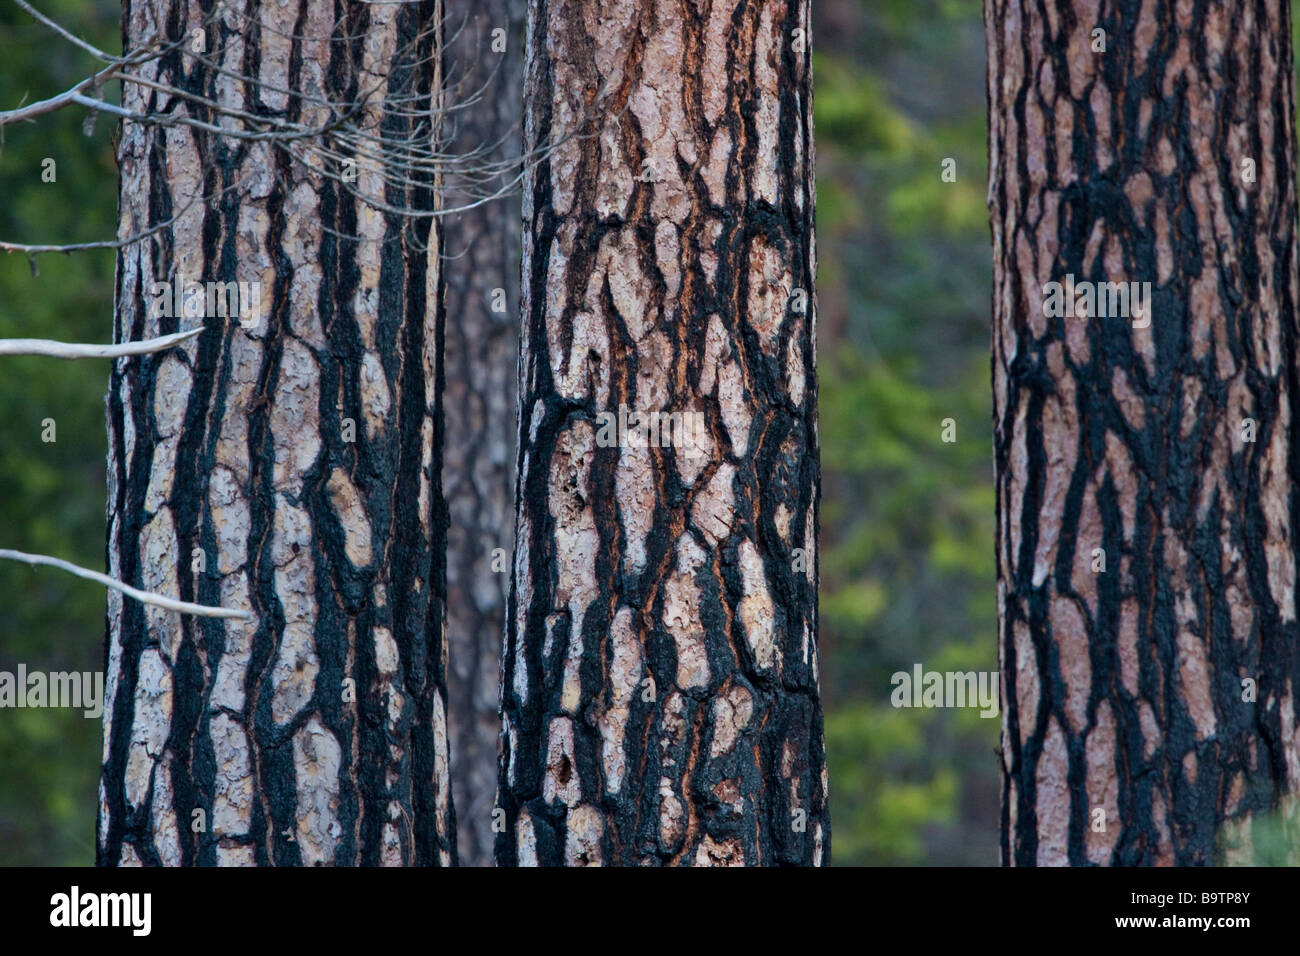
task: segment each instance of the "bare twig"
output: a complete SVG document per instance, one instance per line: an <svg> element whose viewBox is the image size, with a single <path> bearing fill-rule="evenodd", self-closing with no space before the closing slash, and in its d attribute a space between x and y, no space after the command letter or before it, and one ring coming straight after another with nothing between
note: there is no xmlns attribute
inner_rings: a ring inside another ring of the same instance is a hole
<svg viewBox="0 0 1300 956"><path fill-rule="evenodd" d="M532 150L499 152L503 143L486 143L457 155L446 152L437 134L438 120L451 121L457 112L480 103L492 81L491 75L472 90L462 81L444 85L441 97L433 91L392 89L384 75L365 80L342 100L278 86L228 67L224 47L200 51L188 46L189 32L178 38L154 37L118 57L100 49L35 9L28 0L14 0L19 8L107 66L58 96L0 114L0 127L71 105L116 116L130 123L156 127L182 127L231 142L266 144L286 155L293 165L333 185L340 193L381 213L410 220L424 220L458 214L516 191L528 170L546 159L569 139L595 136L599 118L609 119L604 89L581 112L573 129L547 137ZM159 61L176 53L208 74L284 97L295 106L259 114L204 92L203 85L169 83L166 76L132 69L141 64ZM256 31L277 29L218 1L205 17L205 24L222 21L237 32L236 42L247 43ZM408 70L428 61L433 54L423 48L435 25L429 24L389 56ZM102 242L59 246L26 246L0 242L0 251L36 253L115 247L122 243ZM439 177L458 185L456 203L423 202ZM351 42L343 17L335 21L326 37L300 37L334 44ZM99 95L107 80L120 81L124 91L120 106ZM128 98L130 88L149 90L153 96Z"/></svg>
<svg viewBox="0 0 1300 956"><path fill-rule="evenodd" d="M114 65L106 68L80 82L68 90L53 97L10 110L0 112L0 128L18 122L29 121L38 116L49 113L71 104L80 102L79 98L86 89L95 90L115 77L118 67Z"/></svg>
<svg viewBox="0 0 1300 956"><path fill-rule="evenodd" d="M159 352L196 336L201 332L202 327L155 338L111 345L65 343L51 340L31 339L0 339L0 356L15 355L26 355L43 356L69 360L88 358L114 358Z"/></svg>
<svg viewBox="0 0 1300 956"><path fill-rule="evenodd" d="M75 565L57 558L5 549L0 549L0 559L20 561L33 566L42 565L58 568L81 578L97 582L122 593L143 603L186 614L204 617L251 620L253 616L251 612L228 608L209 606L180 601L166 596L139 590L104 574Z"/></svg>
<svg viewBox="0 0 1300 956"><path fill-rule="evenodd" d="M227 194L246 183L246 178L241 178L226 186L215 196L210 197L200 193L192 197L176 212L169 218L147 229L119 239L66 244L25 244L0 241L0 252L26 254L32 262L35 272L35 256L40 254L57 253L69 254L73 252L103 249L116 249L125 248L161 232L180 220L191 208L200 203L211 206Z"/></svg>

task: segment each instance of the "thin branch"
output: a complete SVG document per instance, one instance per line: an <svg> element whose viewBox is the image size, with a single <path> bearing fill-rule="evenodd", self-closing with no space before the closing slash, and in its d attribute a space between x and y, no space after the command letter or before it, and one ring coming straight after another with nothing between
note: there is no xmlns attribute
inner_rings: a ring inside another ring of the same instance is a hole
<svg viewBox="0 0 1300 956"><path fill-rule="evenodd" d="M78 101L77 97L81 95L83 90L98 88L114 78L119 67L114 65L80 81L77 85L62 93L44 100L6 111L0 111L0 128L18 122L29 121L38 116L52 112Z"/></svg>
<svg viewBox="0 0 1300 956"><path fill-rule="evenodd" d="M34 566L43 565L58 568L81 578L97 582L122 593L143 603L186 614L204 617L250 620L254 617L251 612L228 608L209 606L180 601L166 596L139 590L101 573L84 568L51 556L31 554L0 548L0 559L20 561Z"/></svg>
<svg viewBox="0 0 1300 956"><path fill-rule="evenodd" d="M23 0L14 0L17 6L38 21L83 50L100 59L116 60L120 59L112 57L68 31Z"/></svg>
<svg viewBox="0 0 1300 956"><path fill-rule="evenodd" d="M57 253L69 254L73 252L103 249L121 249L142 241L170 227L188 213L190 209L200 203L211 206L231 191L246 184L247 177L243 177L224 187L214 198L201 194L195 195L168 219L144 230L123 238L67 244L25 244L0 241L0 252L10 253L19 252L27 255L35 272L35 256L40 254Z"/></svg>
<svg viewBox="0 0 1300 956"><path fill-rule="evenodd" d="M178 39L167 44L155 40L155 45L147 49L137 49L123 56L112 55L76 35L37 10L24 0L14 0L15 4L39 22L43 24L76 46L102 62L118 65L135 65L164 56L185 45L191 38L187 31ZM203 18L199 23L205 29L219 18L221 10L217 9Z"/></svg>
<svg viewBox="0 0 1300 956"><path fill-rule="evenodd" d="M199 334L202 327L154 338L110 345L65 343L51 340L33 339L0 339L0 356L13 355L31 355L52 357L66 360L89 358L114 358L152 353L166 350Z"/></svg>

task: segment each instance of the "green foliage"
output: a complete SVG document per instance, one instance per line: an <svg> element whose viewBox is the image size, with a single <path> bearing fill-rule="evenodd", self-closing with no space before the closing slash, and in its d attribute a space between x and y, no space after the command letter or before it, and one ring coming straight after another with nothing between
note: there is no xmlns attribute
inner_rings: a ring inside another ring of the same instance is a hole
<svg viewBox="0 0 1300 956"><path fill-rule="evenodd" d="M826 724L827 749L833 756L831 795L833 806L833 852L841 863L863 861L917 864L926 862L925 828L953 822L959 783L952 769L937 767L926 756L925 735L926 712L897 710L888 705L850 704L829 715Z"/></svg>
<svg viewBox="0 0 1300 956"><path fill-rule="evenodd" d="M105 437L103 400L109 372L108 363L8 357L0 359L0 547L47 553L91 567L104 566ZM0 864L88 864L93 862L96 788L101 740L100 724L77 711L0 709ZM116 172L111 143L112 121L100 118L91 138L82 133L83 110L46 115L33 124L5 128L0 155L0 238L14 242L55 243L110 239L115 235ZM0 561L0 592L5 598L0 620L0 670L14 671L20 661L33 670L103 670L103 588L53 571ZM39 276L23 254L0 254L0 336L107 342L112 334L113 252L100 251L69 256L43 255L36 260ZM89 73L94 62L11 4L0 5L0 109L55 95ZM60 1L40 4L40 8L106 48L117 49L118 4ZM42 160L55 159L55 182L42 182ZM55 420L56 442L42 442L43 420Z"/></svg>
<svg viewBox="0 0 1300 956"><path fill-rule="evenodd" d="M1258 814L1243 820L1230 821L1220 829L1218 843L1220 858L1216 865L1231 865L1289 867L1300 865L1300 800L1292 797L1283 801L1282 805L1271 812Z"/></svg>
<svg viewBox="0 0 1300 956"><path fill-rule="evenodd" d="M820 424L823 461L821 634L835 862L843 864L992 863L996 861L998 719L981 718L977 709L895 709L890 703L891 675L920 663L926 670L993 671L997 669L991 423L988 346L988 241L981 25L979 4L860 2L821 5L843 27L830 35L819 26L815 102L818 143ZM944 182L941 163L950 156L956 162L956 182ZM941 440L946 418L955 424L955 442Z"/></svg>

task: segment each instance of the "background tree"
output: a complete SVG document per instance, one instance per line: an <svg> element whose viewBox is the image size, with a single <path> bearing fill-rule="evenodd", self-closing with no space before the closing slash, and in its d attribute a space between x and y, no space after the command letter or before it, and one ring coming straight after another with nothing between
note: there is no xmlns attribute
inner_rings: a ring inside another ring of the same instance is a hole
<svg viewBox="0 0 1300 956"><path fill-rule="evenodd" d="M181 36L189 41L141 64L123 85L118 236L125 240L171 222L145 241L124 244L117 262L115 342L203 325L199 337L166 354L116 362L108 394L109 573L147 588L249 612L248 622L178 616L109 594L107 695L98 854L104 864L446 864L456 860L448 777L443 622L445 516L440 487L439 333L436 308L439 244L433 221L439 3L326 5L308 1L259 8L255 17L223 5L214 16L180 2L133 1L125 7L124 44L129 51ZM172 316L154 283L261 283L260 309L235 317Z"/></svg>
<svg viewBox="0 0 1300 956"><path fill-rule="evenodd" d="M1296 526L1297 285L1295 136L1290 18L1284 0L1128 7L988 0L991 207L995 264L993 358L996 435L1000 644L1003 675L1003 860L1013 864L1196 864L1251 860L1261 849L1248 824L1300 785L1297 721ZM1080 282L1150 282L1153 298L1146 317L1051 317L1046 285L1071 277Z"/></svg>
<svg viewBox="0 0 1300 956"><path fill-rule="evenodd" d="M810 24L807 0L746 0L693 7L663 0L635 5L561 1L531 4L525 88L525 147L574 133L588 110L599 118L531 171L525 184L518 499L514 569L503 670L504 749L499 798L505 825L497 846L499 864L819 864L830 847L822 723L817 681L817 489ZM701 433L648 443L610 429L610 421L650 412L701 417Z"/></svg>
<svg viewBox="0 0 1300 956"><path fill-rule="evenodd" d="M515 387L517 375L520 211L515 168L520 150L524 3L520 0L451 0L447 7L445 78L453 92L444 122L445 136L454 155L474 159L475 174L447 177L445 203L450 207L468 207L443 219L445 356L443 480L448 506L447 611L450 660L448 684L452 787L458 814L459 859L462 865L492 865L492 815L496 785L501 641L513 530ZM511 192L484 203L481 199L508 186Z"/></svg>

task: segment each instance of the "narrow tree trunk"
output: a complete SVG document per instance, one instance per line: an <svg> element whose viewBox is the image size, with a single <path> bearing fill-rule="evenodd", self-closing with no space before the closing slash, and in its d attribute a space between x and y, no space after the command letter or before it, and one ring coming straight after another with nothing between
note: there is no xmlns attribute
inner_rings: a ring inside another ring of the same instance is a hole
<svg viewBox="0 0 1300 956"><path fill-rule="evenodd" d="M1290 18L1285 0L1129 5L987 0L991 213L995 260L993 378L995 392L1000 640L1003 681L1003 860L1015 864L1200 864L1251 857L1253 835L1242 823L1278 807L1300 783L1295 535L1300 514L1293 415L1297 400L1296 167ZM1089 305L1084 282L1151 283L1149 311L1115 317L1110 288ZM1054 314L1067 295L1052 282L1074 283L1080 317Z"/></svg>
<svg viewBox="0 0 1300 956"><path fill-rule="evenodd" d="M446 342L446 435L443 470L450 520L447 547L447 606L450 664L448 693L453 793L458 811L459 858L463 866L493 864L492 814L497 777L500 659L510 554L513 544L514 401L517 374L520 207L516 184L507 195L451 216L444 221ZM446 138L454 155L476 157L464 176L448 178L447 208L469 205L502 188L518 174L514 168L495 176L479 173L485 161L508 164L520 150L524 0L451 0L447 9L446 83L459 92L448 104Z"/></svg>
<svg viewBox="0 0 1300 956"><path fill-rule="evenodd" d="M533 147L574 134L535 169L526 184L516 547L503 670L504 750L500 782L498 863L767 865L823 863L829 841L822 720L817 683L816 541L818 485L813 303L813 171L808 0L714 0L710 3L532 0L525 84L525 143ZM636 414L676 414L684 428L638 430Z"/></svg>
<svg viewBox="0 0 1300 956"><path fill-rule="evenodd" d="M171 353L116 362L108 397L110 573L136 586L252 611L252 622L183 618L109 594L107 695L97 857L102 864L447 864L455 860L454 823L447 773L443 624L445 518L440 487L440 331L435 320L438 236L429 219L386 216L354 199L344 184L311 172L267 144L127 122L120 141L120 231L123 237L179 217L152 239L125 247L118 261L115 342L204 325L200 337ZM342 104L361 101L369 131L428 138L438 82L437 3L336 5L300 1L256 7L245 24L232 12L207 27L203 44L219 66L259 82L225 76L180 49L140 72L258 114L317 124L328 116L319 98ZM154 282L261 282L259 318L158 318ZM124 41L183 36L202 26L203 9L165 0L129 0ZM354 188L379 193L387 202L433 208L433 182L383 190L375 162L361 158ZM123 104L138 111L187 110L144 86L127 84ZM199 193L217 200L209 207L188 204Z"/></svg>

